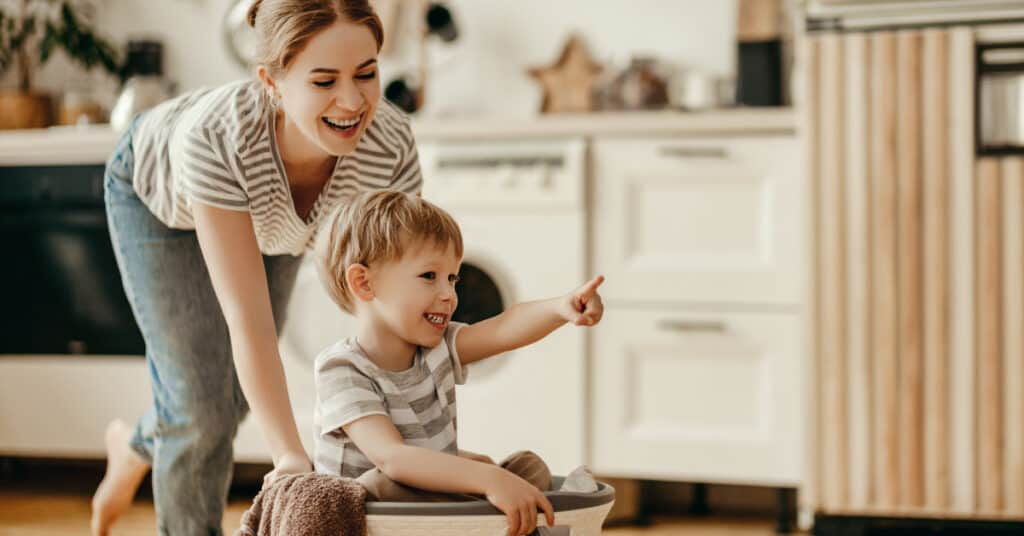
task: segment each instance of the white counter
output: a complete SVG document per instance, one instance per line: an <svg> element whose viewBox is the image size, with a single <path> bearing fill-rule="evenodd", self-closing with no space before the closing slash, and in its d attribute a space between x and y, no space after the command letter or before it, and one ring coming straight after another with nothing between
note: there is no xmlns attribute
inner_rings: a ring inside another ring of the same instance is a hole
<svg viewBox="0 0 1024 536"><path fill-rule="evenodd" d="M693 113L671 112L626 112L552 115L529 118L510 118L490 117L414 120L413 129L418 139L428 140L445 139L476 140L481 139L562 137L569 136L639 136L767 133L771 132L788 133L796 129L796 116L791 108L748 108ZM0 132L0 166L88 164L102 164L109 157L119 137L107 125L83 126Z"/></svg>
<svg viewBox="0 0 1024 536"><path fill-rule="evenodd" d="M648 112L608 112L584 114L564 114L541 116L530 118L456 118L444 120L413 121L413 129L418 139L473 139L528 138L568 136L639 136L762 133L770 132L789 133L796 129L796 115L791 108L739 108L735 109L690 113L668 111Z"/></svg>
<svg viewBox="0 0 1024 536"><path fill-rule="evenodd" d="M0 131L0 166L44 165L103 164L115 147L118 137L108 124L82 127L53 127L46 129L35 129Z"/></svg>

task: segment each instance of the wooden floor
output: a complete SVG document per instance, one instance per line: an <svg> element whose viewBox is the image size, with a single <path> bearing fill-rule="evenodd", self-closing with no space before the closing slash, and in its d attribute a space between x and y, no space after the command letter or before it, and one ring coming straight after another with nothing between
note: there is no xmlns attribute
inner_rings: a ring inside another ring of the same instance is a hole
<svg viewBox="0 0 1024 536"><path fill-rule="evenodd" d="M54 464L47 462L18 463L12 466L0 458L0 536L56 536L88 534L91 494L102 475L103 464L92 462L61 462ZM615 526L605 529L604 534L614 536L697 536L768 536L774 534L772 520L763 518L699 519L677 517L673 518L655 518L653 525L648 527ZM243 465L235 468L235 481L223 524L225 534L233 534L243 513L251 503L266 468L258 466L247 468ZM155 535L154 512L148 477L131 510L120 521L113 532L114 536Z"/></svg>
<svg viewBox="0 0 1024 536"><path fill-rule="evenodd" d="M27 495L0 491L0 536L58 536L88 534L89 508L88 497L61 495ZM767 536L773 534L771 522L764 520L689 520L682 518L658 518L651 527L613 527L605 530L604 534L612 536L685 536L689 535L716 536L734 535L741 536ZM152 503L145 499L140 499L119 523L112 533L117 536L154 535L154 514ZM237 527L240 517L248 506L248 502L237 500L229 504L223 526L226 534L232 534Z"/></svg>

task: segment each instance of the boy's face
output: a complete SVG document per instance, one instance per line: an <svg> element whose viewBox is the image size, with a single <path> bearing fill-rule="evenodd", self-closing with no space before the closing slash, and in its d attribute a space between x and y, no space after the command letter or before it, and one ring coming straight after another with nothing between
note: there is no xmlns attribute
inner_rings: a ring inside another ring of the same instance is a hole
<svg viewBox="0 0 1024 536"><path fill-rule="evenodd" d="M378 318L387 324L390 330L407 342L416 346L433 347L441 343L444 332L458 303L455 286L461 262L452 245L439 246L432 242L426 241L409 249L399 261L380 263L370 276L375 299L370 303Z"/></svg>

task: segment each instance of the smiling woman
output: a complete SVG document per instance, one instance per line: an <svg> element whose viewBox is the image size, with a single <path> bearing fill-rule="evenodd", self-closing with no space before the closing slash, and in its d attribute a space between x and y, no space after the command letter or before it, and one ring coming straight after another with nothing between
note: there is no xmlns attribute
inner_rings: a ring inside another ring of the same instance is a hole
<svg viewBox="0 0 1024 536"><path fill-rule="evenodd" d="M388 188L418 194L422 183L414 140L406 116L381 98L376 59L384 37L379 20L366 0L256 0L247 16L260 44L257 78L184 94L135 118L108 162L104 180L107 217L125 291L144 338L155 404L133 428L116 421L107 430L108 467L93 500L93 534L104 534L127 507L146 472L152 468L159 531L172 534L219 534L232 457L231 444L239 422L251 408L267 441L275 467L269 478L312 469L299 439L282 372L277 339L301 257L313 243L324 215L359 191Z"/></svg>

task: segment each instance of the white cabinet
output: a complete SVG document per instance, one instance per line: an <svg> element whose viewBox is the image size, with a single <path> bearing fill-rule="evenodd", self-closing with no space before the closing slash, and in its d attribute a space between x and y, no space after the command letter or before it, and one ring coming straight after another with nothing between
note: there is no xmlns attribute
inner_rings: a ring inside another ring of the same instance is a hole
<svg viewBox="0 0 1024 536"><path fill-rule="evenodd" d="M726 313L631 310L611 307L593 336L593 409L592 463L595 471L604 475L704 482L730 482L784 486L797 485L800 472L799 396L800 380L798 358L801 332L798 315L782 313Z"/></svg>
<svg viewBox="0 0 1024 536"><path fill-rule="evenodd" d="M596 269L609 277L603 291L609 300L638 302L741 303L798 303L804 264L800 239L803 235L799 197L802 186L797 141L794 136L765 136L761 137L598 139L593 146L594 180L593 240Z"/></svg>
<svg viewBox="0 0 1024 536"><path fill-rule="evenodd" d="M601 291L607 302L605 320L592 331L590 463L598 474L634 478L799 487L802 473L802 358L803 336L802 305L806 276L803 174L796 135L775 133L761 135L622 138L598 137L592 147L591 237L593 270L608 277Z"/></svg>

